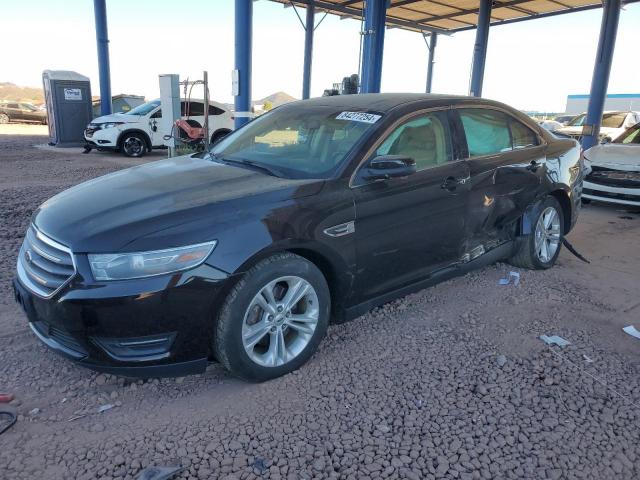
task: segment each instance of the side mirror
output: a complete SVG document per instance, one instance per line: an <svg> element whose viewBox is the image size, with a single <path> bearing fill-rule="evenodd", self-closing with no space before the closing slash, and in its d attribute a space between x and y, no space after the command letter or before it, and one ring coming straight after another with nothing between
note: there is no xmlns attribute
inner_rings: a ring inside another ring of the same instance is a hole
<svg viewBox="0 0 640 480"><path fill-rule="evenodd" d="M383 155L374 158L370 161L368 166L363 170L363 178L370 180L375 180L405 177L416 172L416 164L414 159L410 157L399 155Z"/></svg>

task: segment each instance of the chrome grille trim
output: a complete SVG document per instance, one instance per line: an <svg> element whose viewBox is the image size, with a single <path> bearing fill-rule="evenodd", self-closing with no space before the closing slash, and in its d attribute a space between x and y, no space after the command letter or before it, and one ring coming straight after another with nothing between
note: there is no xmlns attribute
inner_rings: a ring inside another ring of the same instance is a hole
<svg viewBox="0 0 640 480"><path fill-rule="evenodd" d="M17 265L18 278L25 287L33 293L43 298L50 298L71 281L77 272L74 255L69 248L51 239L37 229L34 225L30 225L20 250Z"/></svg>

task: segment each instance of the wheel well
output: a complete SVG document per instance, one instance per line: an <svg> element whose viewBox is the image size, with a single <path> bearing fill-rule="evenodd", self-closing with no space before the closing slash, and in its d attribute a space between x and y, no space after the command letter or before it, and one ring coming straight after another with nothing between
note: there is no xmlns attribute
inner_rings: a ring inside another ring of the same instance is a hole
<svg viewBox="0 0 640 480"><path fill-rule="evenodd" d="M563 234L568 232L571 228L571 203L569 198L566 192L562 190L557 190L550 193L559 203L563 211L563 217L564 221L563 230Z"/></svg>
<svg viewBox="0 0 640 480"><path fill-rule="evenodd" d="M214 138L220 134L224 133L226 135L232 132L231 131L230 129L223 128L221 128L217 130L211 135L211 142L213 142Z"/></svg>
<svg viewBox="0 0 640 480"><path fill-rule="evenodd" d="M340 318L344 296L345 289L339 287L339 278L331 262L323 255L313 250L301 248L294 248L286 250L304 258L312 263L319 269L326 279L330 294L332 309L332 316Z"/></svg>
<svg viewBox="0 0 640 480"><path fill-rule="evenodd" d="M117 144L118 145L118 149L121 149L122 145L122 141L126 134L136 133L142 136L146 144L148 152L149 151L151 151L152 147L150 139L147 133L142 130L133 129L131 130L126 130L120 134Z"/></svg>

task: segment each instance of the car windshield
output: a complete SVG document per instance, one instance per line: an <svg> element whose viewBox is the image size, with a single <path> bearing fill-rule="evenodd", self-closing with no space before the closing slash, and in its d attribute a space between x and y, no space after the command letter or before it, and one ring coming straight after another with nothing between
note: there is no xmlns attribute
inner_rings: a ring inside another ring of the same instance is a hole
<svg viewBox="0 0 640 480"><path fill-rule="evenodd" d="M609 128L618 128L622 127L624 122L627 115L625 112L618 112L616 113L608 113L603 115L602 122L601 126Z"/></svg>
<svg viewBox="0 0 640 480"><path fill-rule="evenodd" d="M160 100L155 100L143 104L138 106L127 112L124 113L127 115L134 115L141 116L146 115L152 111L160 105Z"/></svg>
<svg viewBox="0 0 640 480"><path fill-rule="evenodd" d="M248 164L269 170L275 175L290 178L328 178L337 170L354 147L383 115L375 113L338 110L334 107L299 105L282 107L257 118L241 129L231 134L214 147L211 152L220 161L236 162Z"/></svg>
<svg viewBox="0 0 640 480"><path fill-rule="evenodd" d="M586 115L587 114L580 114L572 119L567 125L568 126L582 126L584 122Z"/></svg>
<svg viewBox="0 0 640 480"><path fill-rule="evenodd" d="M640 144L640 123L639 123L628 129L616 139L612 143L631 144Z"/></svg>

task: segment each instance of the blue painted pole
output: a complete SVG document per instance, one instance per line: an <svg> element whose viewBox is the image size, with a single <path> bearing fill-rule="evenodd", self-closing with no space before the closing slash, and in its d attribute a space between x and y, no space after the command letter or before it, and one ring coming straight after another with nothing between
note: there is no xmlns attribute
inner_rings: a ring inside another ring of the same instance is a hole
<svg viewBox="0 0 640 480"><path fill-rule="evenodd" d="M491 16L492 0L481 0L479 8L478 19L474 49L471 78L470 84L469 95L479 97L482 95L482 90L486 58Z"/></svg>
<svg viewBox="0 0 640 480"><path fill-rule="evenodd" d="M302 98L306 99L310 98L310 91L312 67L313 45L315 21L315 8L312 1L311 3L307 5L306 12L305 37L304 62L303 73L303 87Z"/></svg>
<svg viewBox="0 0 640 480"><path fill-rule="evenodd" d="M386 12L388 0L366 0L364 16L364 36L362 60L361 83L361 93L379 93L381 85L382 63L384 48L384 43Z"/></svg>
<svg viewBox="0 0 640 480"><path fill-rule="evenodd" d="M251 93L252 35L252 14L253 0L235 0L235 68L237 72L237 78L238 82L236 91L234 91L235 97L235 127L238 128L245 124L250 120L251 112Z"/></svg>
<svg viewBox="0 0 640 480"><path fill-rule="evenodd" d="M437 44L437 34L433 32L430 36L430 39L428 47L429 49L428 64L426 86L426 93L432 93L432 84L434 63L435 63L434 59L435 51Z"/></svg>
<svg viewBox="0 0 640 480"><path fill-rule="evenodd" d="M585 150L597 144L605 102L617 34L621 4L620 0L606 0L603 5L603 14L597 51L592 80L587 113L583 128L582 148Z"/></svg>
<svg viewBox="0 0 640 480"><path fill-rule="evenodd" d="M112 113L112 100L110 78L110 72L107 21L107 17L105 0L94 0L94 6L95 24L97 47L99 74L100 98L100 105L101 115L108 115Z"/></svg>

